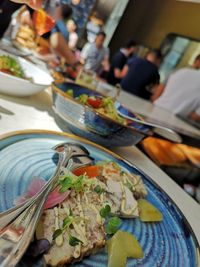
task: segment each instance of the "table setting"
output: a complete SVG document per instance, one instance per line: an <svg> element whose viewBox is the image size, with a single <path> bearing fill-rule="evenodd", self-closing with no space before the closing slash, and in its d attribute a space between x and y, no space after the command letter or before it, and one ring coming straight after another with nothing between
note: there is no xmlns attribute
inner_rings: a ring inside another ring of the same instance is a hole
<svg viewBox="0 0 200 267"><path fill-rule="evenodd" d="M200 266L200 206L139 149L136 145L147 137L158 137L178 143L199 146L200 130L172 114L122 90L118 92L116 88L110 86L101 80L95 88L66 79L61 82L54 81L49 71L41 65L33 64L2 49L0 54L14 58L19 62L26 76L32 79L28 80L0 71L2 82L0 86L0 224L0 266L64 266L89 266L93 267L116 266L116 259L128 266L155 266L192 267ZM117 234L124 238L125 232L131 233L138 251L133 256L128 249L120 250L124 241L116 245ZM146 201L154 207L145 212L154 215L144 219L142 212L147 207L140 204ZM109 228L114 219L120 225L112 232ZM42 239L48 246L48 252L37 245ZM46 209L49 197L54 193L54 202ZM77 230L81 223L86 229L84 233ZM98 229L99 236L92 236L92 229ZM29 195L31 186L35 181L34 194ZM36 251L40 252L35 258L32 254L36 242ZM78 175L75 171L82 168L86 171ZM95 197L93 205L85 199ZM89 213L95 218L93 223L88 219ZM98 217L109 208L108 215ZM91 168L99 171L91 176ZM74 181L78 176L80 180L78 186ZM67 199L70 203L70 209L66 209ZM26 196L22 203L15 201ZM114 204L119 205L117 211L113 210ZM67 248L67 257L63 251L62 247ZM110 173L105 174L107 169L111 168ZM56 190L61 187L63 192ZM85 157L89 162L84 163ZM123 209L123 205L130 208ZM100 229L105 231L99 233Z"/></svg>

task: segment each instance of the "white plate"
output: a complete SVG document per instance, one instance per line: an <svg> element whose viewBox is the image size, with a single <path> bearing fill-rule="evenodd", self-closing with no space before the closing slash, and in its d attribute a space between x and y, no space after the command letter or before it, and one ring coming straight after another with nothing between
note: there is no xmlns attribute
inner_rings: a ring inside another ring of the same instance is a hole
<svg viewBox="0 0 200 267"><path fill-rule="evenodd" d="M33 81L31 81L24 79L19 78L2 72L0 72L0 93L6 94L8 95L24 97L25 96L29 96L37 93L43 90L47 87L52 83L53 79L49 73L44 71L35 65L28 61L20 57L17 57L2 50L0 50L0 55L9 55L14 58L16 58L19 62L26 76L32 78Z"/></svg>

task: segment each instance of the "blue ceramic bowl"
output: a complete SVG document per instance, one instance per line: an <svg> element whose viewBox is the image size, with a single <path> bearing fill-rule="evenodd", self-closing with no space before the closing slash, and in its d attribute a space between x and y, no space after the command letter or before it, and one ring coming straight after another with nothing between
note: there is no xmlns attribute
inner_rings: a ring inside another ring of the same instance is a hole
<svg viewBox="0 0 200 267"><path fill-rule="evenodd" d="M64 82L66 83L55 83L52 85L53 97L53 107L55 112L58 116L63 127L65 128L66 126L74 133L87 139L99 144L107 147L118 146L127 146L134 145L141 141L145 137L152 134L151 130L148 127L135 123L130 124L126 126L120 123L101 114L96 110L85 105L79 103L75 98L82 94L86 94L90 96L105 96L98 92L76 84L74 83ZM130 111L117 102L116 106L122 113L130 115ZM69 90L73 90L73 97L71 97L65 93ZM131 116L135 116L132 112Z"/></svg>

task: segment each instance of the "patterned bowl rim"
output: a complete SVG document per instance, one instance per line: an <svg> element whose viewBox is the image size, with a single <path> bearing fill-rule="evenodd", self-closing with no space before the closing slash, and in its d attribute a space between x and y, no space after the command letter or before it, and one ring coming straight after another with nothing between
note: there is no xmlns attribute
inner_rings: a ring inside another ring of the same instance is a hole
<svg viewBox="0 0 200 267"><path fill-rule="evenodd" d="M149 130L146 132L135 128L131 126L125 125L113 119L108 117L94 109L93 108L83 104L79 102L75 99L73 97L69 96L56 86L56 84L60 84L58 83L53 82L51 85L52 91L62 96L66 100L77 104L83 107L85 108L83 109L88 109L89 111L106 120L116 124L116 125L129 129L134 132L136 132L142 134L146 136L151 136L153 135L153 131ZM91 89L81 85L82 88L84 88L92 92L97 93L103 96L107 96L106 95ZM80 86L80 85L70 82L66 82L64 83L76 85ZM125 107L120 103L121 106ZM133 113L132 111L129 112ZM129 111L127 108L126 109ZM62 82L61 84L63 84Z"/></svg>
<svg viewBox="0 0 200 267"><path fill-rule="evenodd" d="M184 214L175 202L163 188L155 181L148 175L143 171L132 163L116 153L111 151L108 149L104 147L86 139L75 135L70 133L53 131L47 130L36 129L32 130L33 129L29 129L27 130L13 131L0 135L0 142L9 138L22 135L28 135L32 134L39 135L49 135L65 137L71 138L75 140L79 141L92 146L95 148L100 150L117 159L124 162L124 163L133 168L134 168L140 173L156 187L160 190L164 192L169 199L176 208L179 214L182 216L184 224L187 226L193 239L196 248L197 266L200 266L200 244L197 239L192 227ZM28 139L30 138L25 138L22 140Z"/></svg>

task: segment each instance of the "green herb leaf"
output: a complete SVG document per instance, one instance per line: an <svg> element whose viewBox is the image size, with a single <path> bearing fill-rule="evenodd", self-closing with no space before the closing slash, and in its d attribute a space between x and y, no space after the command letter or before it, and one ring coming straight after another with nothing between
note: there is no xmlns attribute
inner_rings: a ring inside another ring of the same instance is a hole
<svg viewBox="0 0 200 267"><path fill-rule="evenodd" d="M59 181L59 183L61 186L60 192L63 193L69 189L73 186L73 182L71 177L70 176L66 176L64 179Z"/></svg>
<svg viewBox="0 0 200 267"><path fill-rule="evenodd" d="M85 104L86 104L86 103L88 99L88 95L86 94L82 94L78 96L77 99L80 103Z"/></svg>
<svg viewBox="0 0 200 267"><path fill-rule="evenodd" d="M72 174L70 175L66 175L66 177L63 176L59 178L59 184L61 185L60 192L62 193L68 190L68 189L72 189L76 191L76 192L80 192L83 191L84 187L85 180L86 176L83 175L79 176L78 177Z"/></svg>
<svg viewBox="0 0 200 267"><path fill-rule="evenodd" d="M68 96L73 97L73 89L70 89L66 91L66 93Z"/></svg>
<svg viewBox="0 0 200 267"><path fill-rule="evenodd" d="M82 245L83 242L77 238L73 236L70 235L69 240L70 247L71 246L75 246L79 244L80 242Z"/></svg>
<svg viewBox="0 0 200 267"><path fill-rule="evenodd" d="M62 229L58 229L54 231L53 235L52 239L53 237L53 241L54 240L59 236L62 234Z"/></svg>
<svg viewBox="0 0 200 267"><path fill-rule="evenodd" d="M108 204L103 208L101 209L99 213L100 213L101 217L105 218L110 215L111 209L109 205Z"/></svg>
<svg viewBox="0 0 200 267"><path fill-rule="evenodd" d="M100 195L101 194L105 191L100 187L102 186L98 185L94 188L94 190L95 192Z"/></svg>
<svg viewBox="0 0 200 267"><path fill-rule="evenodd" d="M117 217L113 217L111 218L110 218L106 226L106 233L109 234L115 234L119 228L122 222L121 219L120 219Z"/></svg>
<svg viewBox="0 0 200 267"><path fill-rule="evenodd" d="M79 192L83 190L84 181L84 177L86 176L82 175L78 177L77 178L74 182L73 185L73 189L77 192Z"/></svg>
<svg viewBox="0 0 200 267"><path fill-rule="evenodd" d="M69 227L72 223L74 219L72 216L70 216L66 217L63 221L63 228L65 228Z"/></svg>

